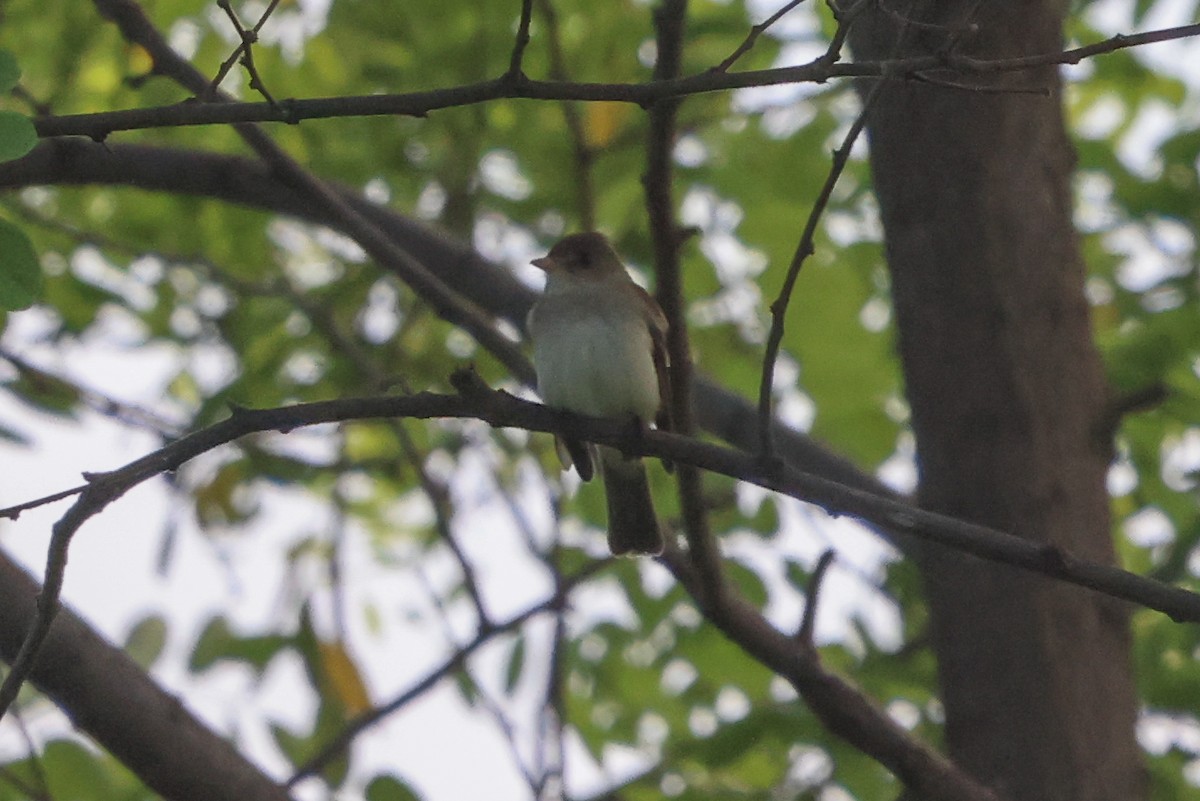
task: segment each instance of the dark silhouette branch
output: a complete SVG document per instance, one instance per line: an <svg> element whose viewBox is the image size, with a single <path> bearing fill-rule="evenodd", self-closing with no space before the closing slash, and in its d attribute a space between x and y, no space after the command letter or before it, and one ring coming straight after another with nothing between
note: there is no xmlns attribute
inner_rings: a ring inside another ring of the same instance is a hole
<svg viewBox="0 0 1200 801"><path fill-rule="evenodd" d="M837 553L832 549L826 549L819 558L811 573L806 594L806 600L801 622L796 634L797 641L811 649L815 649L814 635L819 596L827 571L834 561Z"/></svg>
<svg viewBox="0 0 1200 801"><path fill-rule="evenodd" d="M276 101L268 91L258 71L253 58L253 45L257 43L260 30L277 7L280 0L272 0L256 24L249 29L245 27L232 7L230 0L217 0L218 7L225 12L241 41L233 54L222 65L217 75L209 85L204 99L210 100L217 95L219 85L234 63L240 62L247 71L250 88L260 93L266 101L272 105L277 105Z"/></svg>
<svg viewBox="0 0 1200 801"><path fill-rule="evenodd" d="M643 181L649 228L653 244L657 280L656 295L668 321L667 344L672 391L670 417L672 431L689 436L695 433L692 406L693 373L679 250L684 236L677 219L673 194L673 162L677 116L682 99L667 97L650 108L646 168ZM719 547L713 534L703 497L700 473L693 465L678 464L677 481L688 552L704 580L701 585L710 595L696 597L701 608L720 602L719 593L725 585ZM686 0L668 0L654 11L657 51L654 79L661 80L673 79L680 72L687 11Z"/></svg>
<svg viewBox="0 0 1200 801"><path fill-rule="evenodd" d="M0 164L0 189L50 184L67 185L96 184L196 195L246 205L346 231L256 159L140 145L104 145L77 138L44 141L23 158ZM471 249L421 223L370 202L352 190L335 186L336 192L359 213L373 221L409 254L470 302L521 329L536 293L502 268L483 259ZM758 444L756 409L742 397L699 375L694 384L695 411L698 425L735 446L752 451ZM894 494L883 483L806 436L776 421L774 439L781 456L793 466L881 495Z"/></svg>
<svg viewBox="0 0 1200 801"><path fill-rule="evenodd" d="M513 82L520 83L524 78L522 68L524 53L530 41L530 29L533 0L522 0L521 11L508 71L506 78Z"/></svg>
<svg viewBox="0 0 1200 801"><path fill-rule="evenodd" d="M815 650L776 629L747 601L735 593L727 593L724 602L706 615L707 619L754 658L790 682L813 712L828 730L879 762L898 777L916 796L929 801L1000 801L1000 797L977 780L959 769L947 758L915 738L856 688L821 666ZM670 548L663 556L664 562L680 582L694 595L706 593L706 588L698 586L703 580L687 558Z"/></svg>
<svg viewBox="0 0 1200 801"><path fill-rule="evenodd" d="M563 579L552 596L496 624L480 628L471 640L456 650L437 667L385 704L363 713L350 722L316 753L300 766L285 785L290 788L303 779L317 774L328 764L342 755L357 736L403 708L430 690L444 679L463 668L468 657L496 636L513 631L535 616L549 612L555 612L573 588L608 564L610 560L598 560L570 576Z"/></svg>
<svg viewBox="0 0 1200 801"><path fill-rule="evenodd" d="M0 716L6 710L33 666L34 659L56 613L70 540L84 523L129 490L153 476L172 471L196 456L248 434L266 431L287 432L302 426L362 419L418 418L477 418L495 426L556 433L617 448L631 455L661 457L745 481L818 505L834 514L844 514L1000 563L1012 565L1161 611L1178 621L1200 622L1200 595L1112 567L1077 559L1056 546L1036 543L1004 532L915 508L903 502L865 492L748 453L665 432L635 432L623 421L585 417L550 408L481 386L477 377L460 378L455 382L466 391L458 396L424 393L408 396L346 399L259 410L236 408L228 419L198 431L117 470L84 475L90 483L66 514L54 526L39 611L0 690ZM705 611L716 614L723 607L720 603Z"/></svg>
<svg viewBox="0 0 1200 801"><path fill-rule="evenodd" d="M1011 58L983 59L947 54L895 60L827 63L825 54L809 64L733 73L713 71L678 78L640 83L582 83L525 79L513 82L508 75L482 82L434 90L395 94L279 100L275 103L189 102L147 108L85 114L37 117L34 122L40 137L78 135L100 140L117 131L195 125L279 122L291 124L308 119L382 115L423 117L436 110L505 99L601 101L625 102L647 107L662 99L745 88L800 83L824 83L837 78L868 77L904 78L933 71L949 72L956 77L1023 71L1054 64L1072 64L1102 54L1158 42L1200 36L1200 23L1137 34L1118 35L1097 43L1063 51ZM180 72L177 67L162 68L156 56L155 72L175 76ZM124 0L98 0L104 7ZM192 90L199 97L208 84Z"/></svg>
<svg viewBox="0 0 1200 801"><path fill-rule="evenodd" d="M352 238L381 266L396 274L434 308L440 317L463 328L520 380L529 384L533 378L533 368L512 342L498 329L495 319L454 291L398 245L377 222L327 183L312 175L280 148L258 126L242 123L234 126L236 131L283 182L302 195L302 200ZM208 79L172 49L162 34L150 21L139 4L132 0L93 0L103 15L114 22L128 41L144 48L153 57L156 71L162 71L194 93L208 91ZM215 107L231 106L227 94L217 92Z"/></svg>
<svg viewBox="0 0 1200 801"><path fill-rule="evenodd" d="M755 24L744 39L732 53L719 64L711 69L715 72L727 72L730 67L744 55L752 49L761 35L784 16L805 0L791 0L761 23Z"/></svg>
<svg viewBox="0 0 1200 801"><path fill-rule="evenodd" d="M587 135L579 104L565 100L561 105L567 130L571 139L573 155L572 164L576 202L575 210L579 217L580 229L585 230L595 230L596 225L595 212L596 203L592 173L592 164L596 155ZM555 81L569 81L569 76L562 44L557 15L551 0L539 0L540 11L545 20L550 76Z"/></svg>
<svg viewBox="0 0 1200 801"><path fill-rule="evenodd" d="M70 611L65 609L58 617L29 676L34 684L67 714L73 723L137 774L154 794L177 801L289 801L288 792L238 753L234 746L199 722L178 699L161 689L139 666ZM39 612L39 587L24 570L0 553L0 656L11 662L22 644L22 635Z"/></svg>
<svg viewBox="0 0 1200 801"><path fill-rule="evenodd" d="M887 81L877 81L863 101L861 110L834 153L828 174L807 218L778 296L770 305L771 323L764 352L758 403L760 452L766 457L774 456L772 399L774 387L774 373L783 338L786 313L794 287L803 264L815 251L815 238L817 227L848 161L852 148L865 127L870 110ZM854 9L842 17L830 51L842 44L853 21L870 0L860 0Z"/></svg>

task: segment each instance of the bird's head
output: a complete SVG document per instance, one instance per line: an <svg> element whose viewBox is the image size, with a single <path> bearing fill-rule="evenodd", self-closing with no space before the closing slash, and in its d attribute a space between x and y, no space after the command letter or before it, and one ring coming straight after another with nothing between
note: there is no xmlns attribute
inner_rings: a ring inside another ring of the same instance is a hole
<svg viewBox="0 0 1200 801"><path fill-rule="evenodd" d="M561 274L584 280L600 280L617 274L626 275L622 263L604 235L597 232L585 232L570 235L555 244L546 256L532 260L532 264L543 270L550 276Z"/></svg>

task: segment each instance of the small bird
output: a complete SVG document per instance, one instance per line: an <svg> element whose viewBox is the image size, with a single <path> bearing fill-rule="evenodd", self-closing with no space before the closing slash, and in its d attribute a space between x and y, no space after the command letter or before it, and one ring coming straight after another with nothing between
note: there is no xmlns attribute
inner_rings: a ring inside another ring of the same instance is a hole
<svg viewBox="0 0 1200 801"><path fill-rule="evenodd" d="M531 261L548 275L544 293L529 312L528 325L532 336L539 393L548 405L595 416L608 417L635 416L640 426L655 421L660 429L669 429L670 388L666 344L667 320L660 306L631 277L605 237L596 231L570 235L555 244L547 256ZM613 555L662 553L663 540L651 497L645 465L640 458L628 458L613 448L599 447L600 465L606 492L609 530L608 543ZM559 446L566 465L570 456L585 481L591 474L590 455L586 449Z"/></svg>

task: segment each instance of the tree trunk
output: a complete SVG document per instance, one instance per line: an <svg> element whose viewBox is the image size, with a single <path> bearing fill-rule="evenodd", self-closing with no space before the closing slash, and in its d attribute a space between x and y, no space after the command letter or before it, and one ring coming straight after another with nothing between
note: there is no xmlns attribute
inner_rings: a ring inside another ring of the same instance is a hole
<svg viewBox="0 0 1200 801"><path fill-rule="evenodd" d="M979 91L900 79L884 85L868 126L876 192L881 205L903 365L919 459L921 505L1004 529L1099 562L1114 562L1105 480L1110 451L1101 428L1107 394L1102 368L1092 341L1083 289L1084 273L1073 224L1070 180L1073 154L1065 134L1057 69L988 77L933 76L991 90ZM1146 779L1135 737L1136 703L1126 608L1087 591L932 547L915 555L924 575L945 712L947 749L960 765L1013 800L1132 801L1146 797ZM912 18L949 27L910 26L898 50L898 17L875 11L857 22L850 39L859 61L942 51L973 8L978 31L960 38L955 51L978 57L1005 57L1060 49L1062 7L1046 0L984 1L915 2ZM1049 89L1049 96L996 89Z"/></svg>

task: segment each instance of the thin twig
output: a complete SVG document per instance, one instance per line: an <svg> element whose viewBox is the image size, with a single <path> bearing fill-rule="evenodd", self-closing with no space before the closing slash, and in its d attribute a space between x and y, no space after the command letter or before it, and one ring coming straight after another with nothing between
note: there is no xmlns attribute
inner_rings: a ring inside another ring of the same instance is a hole
<svg viewBox="0 0 1200 801"><path fill-rule="evenodd" d="M767 458L774 458L772 415L775 368L783 338L786 312L799 272L807 258L815 252L815 235L818 224L831 198L834 189L843 172L854 144L864 128L871 109L885 82L879 81L873 85L863 103L862 109L845 135L841 144L834 152L830 169L824 184L811 209L778 296L770 307L772 321L764 354L758 403L759 445L761 454Z"/></svg>
<svg viewBox="0 0 1200 801"><path fill-rule="evenodd" d="M565 645L567 639L566 622L566 595L563 591L564 577L556 563L553 571L556 595L561 601L554 610L554 624L549 658L547 682L538 729L538 764L541 786L538 797L544 797L548 787L558 786L560 796L564 773L563 754L564 731L567 724L566 698L563 690L566 660ZM555 559L560 548L556 540L551 559Z"/></svg>
<svg viewBox="0 0 1200 801"><path fill-rule="evenodd" d="M344 648L348 638L349 631L347 607L346 588L342 566L347 530L346 501L339 484L335 483L332 495L333 517L330 528L330 545L327 560L327 570L330 589L331 606L334 632L337 645ZM341 446L344 450L345 437L341 436Z"/></svg>
<svg viewBox="0 0 1200 801"><path fill-rule="evenodd" d="M85 484L58 492L36 499L12 506L0 509L0 518L12 520L17 520L23 512L59 501L80 494L89 486Z"/></svg>
<svg viewBox="0 0 1200 801"><path fill-rule="evenodd" d="M491 697L483 687L471 677L469 667L466 660L462 660L457 669L465 679L474 685L473 691L478 703L491 717L505 740L512 762L535 796L537 792L538 780L533 771L525 764L525 760L519 746L516 729L507 713L497 701ZM456 653L462 650L456 638L445 601L438 592L426 570L417 564L415 571L419 581L425 590L436 612L445 642ZM479 624L476 629L476 636L490 631L491 626Z"/></svg>
<svg viewBox="0 0 1200 801"><path fill-rule="evenodd" d="M521 12L508 71L506 76L510 81L519 82L523 77L522 64L525 51L530 41L530 29L533 0L522 0Z"/></svg>
<svg viewBox="0 0 1200 801"><path fill-rule="evenodd" d="M496 636L513 631L535 616L554 609L560 601L557 593L486 630L480 630L473 639L457 650L421 679L385 704L358 716L348 724L311 758L301 765L286 783L286 787L291 788L300 781L319 772L324 766L341 755L359 734L372 727L421 696L464 665L468 657ZM605 559L591 564L569 577L564 583L564 592L568 593L609 563Z"/></svg>
<svg viewBox="0 0 1200 801"><path fill-rule="evenodd" d="M837 22L837 26L824 55L818 59L818 63L822 63L832 66L840 61L843 48L854 21L878 0L860 0L846 10L840 10L834 0L826 0Z"/></svg>
<svg viewBox="0 0 1200 801"><path fill-rule="evenodd" d="M791 0L761 23L754 25L743 42L727 57L720 64L710 69L714 72L725 72L746 53L752 49L760 36L780 19L805 0Z"/></svg>
<svg viewBox="0 0 1200 801"><path fill-rule="evenodd" d="M21 708L14 708L12 716L20 733L25 749L30 768L37 790L31 797L40 801L53 801L53 796L51 792L47 772L43 763L42 756L33 737Z"/></svg>
<svg viewBox="0 0 1200 801"><path fill-rule="evenodd" d="M0 346L0 359L6 361L32 381L52 385L57 384L67 388L89 408L97 413L121 423L148 431L162 439L176 437L182 433L184 425L131 403L119 400L100 391L85 386L75 380L38 366L7 349Z"/></svg>
<svg viewBox="0 0 1200 801"><path fill-rule="evenodd" d="M246 69L250 79L249 87L257 91L273 106L278 104L266 89L253 60L253 45L257 43L259 33L281 0L272 0L256 24L248 29L243 26L229 0L218 0L217 6L225 11L241 41L231 56L222 63L216 76L201 95L202 99L210 101L216 97L220 84L234 64L240 62Z"/></svg>
<svg viewBox="0 0 1200 801"><path fill-rule="evenodd" d="M960 24L932 23L915 19L911 15L892 8L885 0L876 0L877 7L895 22L902 26L906 26L912 29L952 34L956 37L977 32L978 26L972 22ZM966 16L969 21L974 12L970 10Z"/></svg>
<svg viewBox="0 0 1200 801"><path fill-rule="evenodd" d="M1052 91L1046 87L1018 87L971 84L936 77L926 72L918 72L911 75L912 80L933 86L981 94L1025 94L1043 97L1051 97Z"/></svg>
<svg viewBox="0 0 1200 801"><path fill-rule="evenodd" d="M810 575L804 611L800 625L796 634L796 640L806 647L811 649L815 648L814 635L819 596L826 573L834 561L837 553L832 549L826 549L819 558Z"/></svg>
<svg viewBox="0 0 1200 801"><path fill-rule="evenodd" d="M428 302L442 318L468 332L524 383L532 384L534 375L532 366L512 341L501 332L493 318L449 288L440 278L398 246L395 241L330 186L310 174L253 124L238 124L234 128L256 154L282 178L290 183L333 220L378 263L395 273ZM152 55L157 69L195 92L206 90L208 79L192 65L176 53L134 0L93 0L102 14L116 23L127 40L144 48ZM184 105L209 105L217 108L234 105L225 93L217 93L217 103Z"/></svg>
<svg viewBox="0 0 1200 801"><path fill-rule="evenodd" d="M435 529L459 566L463 584L476 614L477 626L482 630L492 626L490 616L484 603L474 568L454 533L447 502L448 493L446 487L434 479L424 467L424 459L403 422L397 421L393 427L404 454L433 510Z"/></svg>

